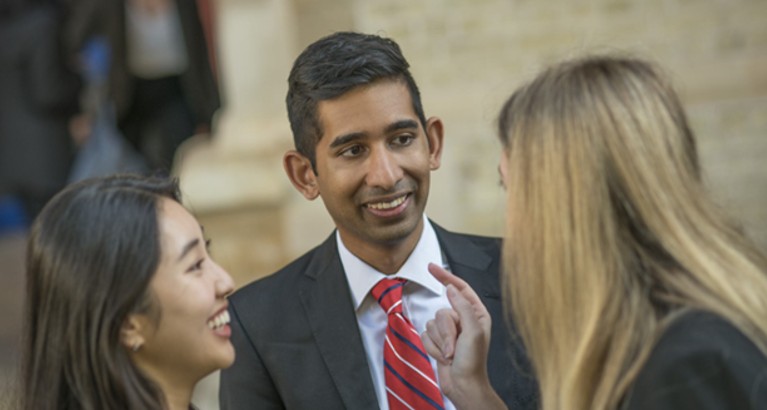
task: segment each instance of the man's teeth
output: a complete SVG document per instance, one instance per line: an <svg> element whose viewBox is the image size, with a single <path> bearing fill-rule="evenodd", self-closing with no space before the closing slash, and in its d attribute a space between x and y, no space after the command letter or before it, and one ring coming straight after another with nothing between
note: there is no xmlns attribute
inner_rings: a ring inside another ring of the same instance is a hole
<svg viewBox="0 0 767 410"><path fill-rule="evenodd" d="M226 310L221 313L212 319L207 322L207 324L211 329L215 329L227 324L230 322L230 314Z"/></svg>
<svg viewBox="0 0 767 410"><path fill-rule="evenodd" d="M372 203L368 204L369 208L380 210L390 209L398 206L403 203L407 196L403 196L389 202L376 203Z"/></svg>

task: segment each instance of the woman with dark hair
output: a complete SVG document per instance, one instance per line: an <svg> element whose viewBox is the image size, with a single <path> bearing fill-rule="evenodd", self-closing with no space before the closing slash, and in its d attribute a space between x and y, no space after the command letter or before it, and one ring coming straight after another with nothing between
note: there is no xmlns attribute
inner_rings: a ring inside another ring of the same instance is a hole
<svg viewBox="0 0 767 410"><path fill-rule="evenodd" d="M232 278L210 258L201 226L180 203L176 181L130 176L112 176L73 184L58 194L48 203L32 226L28 247L26 297L20 397L21 409L188 409L194 385L207 374L230 365L234 360L226 298L233 289Z"/></svg>
<svg viewBox="0 0 767 410"><path fill-rule="evenodd" d="M501 173L507 192L507 231L504 247L506 301L531 359L540 386L542 409L764 409L767 401L767 259L711 199L702 182L695 141L682 106L672 87L652 64L633 58L604 56L567 61L547 69L509 98L500 113L499 132L504 149L501 159ZM490 330L489 316L470 286L436 266L430 269L446 285L455 311L441 311L424 333L424 345L437 360L443 390L459 408L504 408L488 387L485 364Z"/></svg>

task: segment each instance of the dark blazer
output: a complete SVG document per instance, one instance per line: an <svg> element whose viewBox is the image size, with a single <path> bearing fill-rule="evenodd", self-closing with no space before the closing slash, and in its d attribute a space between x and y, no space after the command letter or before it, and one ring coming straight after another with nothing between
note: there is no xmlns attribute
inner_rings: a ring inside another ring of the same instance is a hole
<svg viewBox="0 0 767 410"><path fill-rule="evenodd" d="M767 358L754 343L730 323L712 314L698 311L685 314L670 325L657 344L626 398L623 408L629 410L652 409L656 410L723 409L767 409Z"/></svg>
<svg viewBox="0 0 767 410"><path fill-rule="evenodd" d="M274 274L243 287L229 298L232 321L232 339L236 352L235 364L222 372L220 390L221 409L378 409L378 404L355 314L350 291L338 253L335 235L331 235L325 242ZM511 342L504 320L498 275L500 239L451 233L433 224L442 250L453 273L467 281L479 294L492 316L493 324L488 364L491 383L511 409L537 409L537 387L529 372L529 367L520 346Z"/></svg>
<svg viewBox="0 0 767 410"><path fill-rule="evenodd" d="M68 120L77 111L80 83L76 74L68 69L59 43L60 17L52 5L27 6L11 16L0 16L0 196L10 193L22 197L32 218L46 201L65 185L73 157L73 147L68 128Z"/></svg>

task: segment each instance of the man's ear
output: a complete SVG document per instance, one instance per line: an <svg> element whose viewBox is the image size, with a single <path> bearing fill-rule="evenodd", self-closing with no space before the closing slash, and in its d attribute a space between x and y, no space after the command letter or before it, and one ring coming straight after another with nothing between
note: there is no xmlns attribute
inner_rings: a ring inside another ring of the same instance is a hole
<svg viewBox="0 0 767 410"><path fill-rule="evenodd" d="M130 314L123 323L120 330L120 342L128 349L134 352L139 351L146 341L145 336L145 332L147 331L148 319L142 315L134 314Z"/></svg>
<svg viewBox="0 0 767 410"><path fill-rule="evenodd" d="M437 117L430 117L427 121L425 129L427 138L429 143L429 158L430 170L435 170L439 168L441 164L441 157L443 146L444 128L441 119Z"/></svg>
<svg viewBox="0 0 767 410"><path fill-rule="evenodd" d="M283 158L283 166L288 177L295 188L308 200L315 200L319 195L319 188L317 182L317 177L309 159L297 151L291 150L286 152Z"/></svg>

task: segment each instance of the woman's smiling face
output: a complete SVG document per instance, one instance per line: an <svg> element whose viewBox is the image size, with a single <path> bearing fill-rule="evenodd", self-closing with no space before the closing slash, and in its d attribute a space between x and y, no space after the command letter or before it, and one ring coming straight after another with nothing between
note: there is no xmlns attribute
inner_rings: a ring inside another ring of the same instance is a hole
<svg viewBox="0 0 767 410"><path fill-rule="evenodd" d="M211 372L231 365L234 360L234 349L230 342L230 330L226 296L233 291L234 285L230 275L210 258L201 226L185 208L175 201L162 199L158 207L161 259L157 270L150 283L150 292L155 314L142 315L144 343L134 357L138 365L150 377L163 384L162 380L188 381L194 383Z"/></svg>

